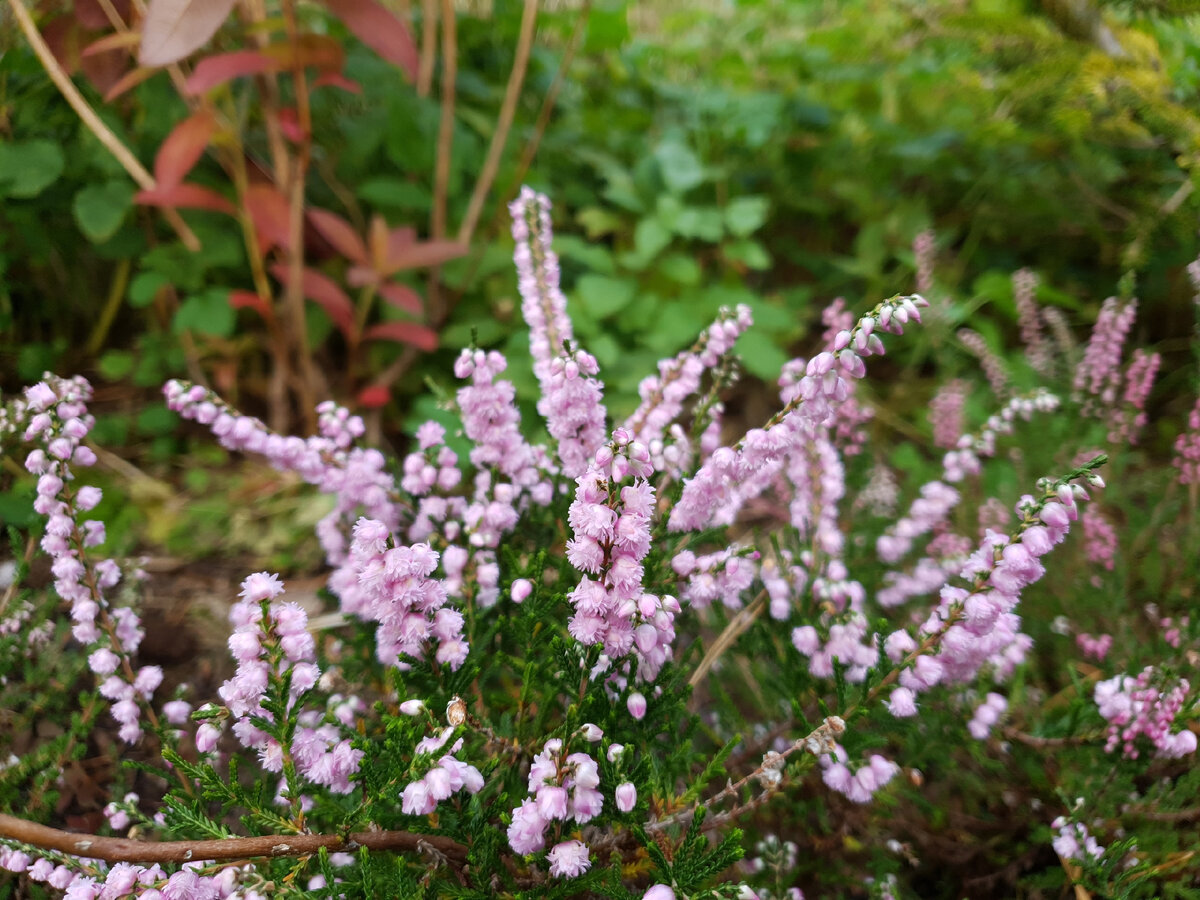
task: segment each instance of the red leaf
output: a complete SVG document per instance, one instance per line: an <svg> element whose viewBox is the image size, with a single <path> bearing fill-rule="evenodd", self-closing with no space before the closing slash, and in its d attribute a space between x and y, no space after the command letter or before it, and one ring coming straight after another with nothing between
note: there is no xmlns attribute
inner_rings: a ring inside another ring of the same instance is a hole
<svg viewBox="0 0 1200 900"><path fill-rule="evenodd" d="M363 340L388 340L411 345L427 352L436 349L438 345L438 336L434 331L426 326L408 322L391 321L374 325L366 329L363 334Z"/></svg>
<svg viewBox="0 0 1200 900"><path fill-rule="evenodd" d="M368 408L378 408L384 406L390 399L390 391L388 387L384 385L376 384L365 387L361 390L357 398L358 404L363 407Z"/></svg>
<svg viewBox="0 0 1200 900"><path fill-rule="evenodd" d="M412 82L416 82L419 63L418 50L407 25L392 13L373 0L327 0L327 4L333 13L341 19L350 31L382 58L400 67Z"/></svg>
<svg viewBox="0 0 1200 900"><path fill-rule="evenodd" d="M248 186L245 193L244 201L251 218L258 239L260 252L265 255L271 248L277 246L287 249L290 245L289 222L289 208L287 200L279 190L272 185L265 183L256 183Z"/></svg>
<svg viewBox="0 0 1200 900"><path fill-rule="evenodd" d="M307 213L308 219L317 230L339 253L352 262L365 263L367 255L364 243L348 222L335 214L321 208L310 208Z"/></svg>
<svg viewBox="0 0 1200 900"><path fill-rule="evenodd" d="M109 91L122 80L129 68L128 54L116 49L89 55L85 53L80 60L80 69L97 91L103 94Z"/></svg>
<svg viewBox="0 0 1200 900"><path fill-rule="evenodd" d="M243 50L209 56L199 61L185 83L185 89L191 95L196 96L236 78L277 70L279 66L278 62L272 58L254 50Z"/></svg>
<svg viewBox="0 0 1200 900"><path fill-rule="evenodd" d="M360 288L369 285L373 285L379 283L379 275L374 269L367 266L352 266L347 270L346 277L346 281L351 287Z"/></svg>
<svg viewBox="0 0 1200 900"><path fill-rule="evenodd" d="M210 111L200 111L180 122L166 138L157 153L154 164L155 176L160 188L168 188L180 184L200 158L217 126L216 118Z"/></svg>
<svg viewBox="0 0 1200 900"><path fill-rule="evenodd" d="M105 102L110 102L155 74L157 70L143 67L137 67L127 73L109 88L104 95Z"/></svg>
<svg viewBox="0 0 1200 900"><path fill-rule="evenodd" d="M357 95L362 94L362 88L358 83L336 72L325 72L313 80L312 87L315 88L326 86L337 87L350 93Z"/></svg>
<svg viewBox="0 0 1200 900"><path fill-rule="evenodd" d="M129 31L125 32L114 32L91 43L83 50L81 55L85 57L117 49L128 49L136 46L140 39L140 35L136 32Z"/></svg>
<svg viewBox="0 0 1200 900"><path fill-rule="evenodd" d="M160 185L155 191L140 191L135 196L135 201L146 205L206 209L235 215L235 209L229 201L212 190L194 184L179 184L165 188Z"/></svg>
<svg viewBox="0 0 1200 900"><path fill-rule="evenodd" d="M255 310L265 320L273 320L273 312L264 299L254 292L243 290L231 290L228 299L231 306L236 309L247 308Z"/></svg>
<svg viewBox="0 0 1200 900"><path fill-rule="evenodd" d="M423 310L422 298L410 287L401 283L387 282L378 286L378 292L387 302L399 308L419 315Z"/></svg>
<svg viewBox="0 0 1200 900"><path fill-rule="evenodd" d="M297 111L291 107L285 107L279 110L278 119L280 130L287 139L298 144L304 140L305 134L299 123Z"/></svg>
<svg viewBox="0 0 1200 900"><path fill-rule="evenodd" d="M380 274L385 277L403 270L438 265L464 255L468 249L466 245L450 241L430 241L418 243L410 243L400 248L396 247L394 241L390 241L388 257L384 265L380 267Z"/></svg>
<svg viewBox="0 0 1200 900"><path fill-rule="evenodd" d="M165 66L185 57L208 41L228 16L236 0L150 0L143 24L143 36L138 61L143 66Z"/></svg>
<svg viewBox="0 0 1200 900"><path fill-rule="evenodd" d="M112 23L107 16L97 0L75 0L74 7L74 15L79 24L86 28L96 30L106 30L112 27Z"/></svg>
<svg viewBox="0 0 1200 900"><path fill-rule="evenodd" d="M326 312L334 323L348 339L352 339L355 332L354 311L353 305L344 291L331 278L316 270L306 267L302 272L301 290L306 297L318 303ZM289 284L289 268L281 263L271 266L272 274L284 284Z"/></svg>

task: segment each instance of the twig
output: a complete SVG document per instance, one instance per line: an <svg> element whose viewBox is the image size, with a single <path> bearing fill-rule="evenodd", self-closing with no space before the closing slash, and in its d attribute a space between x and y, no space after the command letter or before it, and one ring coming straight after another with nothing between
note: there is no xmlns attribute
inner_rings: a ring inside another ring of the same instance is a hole
<svg viewBox="0 0 1200 900"><path fill-rule="evenodd" d="M259 857L299 857L313 854L322 848L335 852L363 847L375 851L419 851L424 844L430 847L458 866L466 862L467 848L448 837L397 831L371 831L350 833L345 835L317 834L279 835L188 841L152 842L68 832L33 823L10 815L0 814L0 838L19 841L30 846L108 862L175 863L202 861L238 860Z"/></svg>
<svg viewBox="0 0 1200 900"><path fill-rule="evenodd" d="M437 9L436 0L422 0L422 30L416 90L418 97L427 97L431 92L436 52L435 46L437 35Z"/></svg>
<svg viewBox="0 0 1200 900"><path fill-rule="evenodd" d="M536 28L538 0L525 0L513 65L486 158L473 189L465 216L458 231L458 242L464 244L469 243L481 215L485 199L494 181L514 117L527 69Z"/></svg>
<svg viewBox="0 0 1200 900"><path fill-rule="evenodd" d="M442 26L442 42L441 111L435 161L434 184L430 222L431 238L436 241L444 238L447 231L447 210L450 167L453 140L457 65L457 42L454 0L441 0ZM440 267L435 266L429 270L426 297L426 311L431 322L439 322L442 316L443 304L441 296Z"/></svg>
<svg viewBox="0 0 1200 900"><path fill-rule="evenodd" d="M95 113L58 62L38 30L23 0L9 0L9 4L22 32L52 81L83 123L122 166L130 176L143 190L152 191L158 187L155 179L120 140ZM173 207L163 207L163 215L187 248L194 252L201 250L200 241Z"/></svg>
<svg viewBox="0 0 1200 900"><path fill-rule="evenodd" d="M560 91L581 39L585 31L591 8L591 0L585 0L578 13L573 31L564 50L563 55L550 87L545 96L534 125L532 135L525 148L516 169L516 173L505 194L512 196L523 181L536 155L554 109Z"/></svg>

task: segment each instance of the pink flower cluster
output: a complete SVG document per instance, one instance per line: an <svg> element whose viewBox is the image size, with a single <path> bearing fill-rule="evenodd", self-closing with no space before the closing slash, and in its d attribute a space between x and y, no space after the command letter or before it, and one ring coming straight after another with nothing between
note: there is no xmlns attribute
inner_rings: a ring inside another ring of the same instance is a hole
<svg viewBox="0 0 1200 900"><path fill-rule="evenodd" d="M934 446L946 449L955 448L964 431L964 409L967 393L967 383L960 379L955 379L942 384L930 401L929 414Z"/></svg>
<svg viewBox="0 0 1200 900"><path fill-rule="evenodd" d="M543 391L537 410L546 419L548 431L557 444L558 457L565 475L574 479L586 470L590 459L604 440L606 415L602 400L602 385L596 378L599 368L594 357L572 345L573 331L566 309L566 299L561 290L558 260L553 250L549 199L525 187L509 207L513 222L514 255L523 315L530 328L530 343L534 370Z"/></svg>
<svg viewBox="0 0 1200 900"><path fill-rule="evenodd" d="M1117 536L1114 528L1094 506L1085 512L1081 519L1084 537L1086 555L1089 562L1109 572L1114 569L1117 546ZM1094 577L1093 584L1100 580Z"/></svg>
<svg viewBox="0 0 1200 900"><path fill-rule="evenodd" d="M111 713L120 726L118 734L126 743L136 743L142 732L141 713L162 681L162 670L154 665L135 670L131 661L145 635L136 612L128 607L112 608L105 594L120 581L121 571L115 559L93 560L87 551L102 544L106 536L103 522L96 520L79 521L80 515L94 509L103 497L100 488L75 485L75 468L91 467L96 461L95 453L82 442L95 423L86 406L93 393L85 378L67 379L49 378L26 389L23 406L15 412L25 426L23 439L40 444L26 456L25 469L38 477L34 510L48 519L40 547L50 558L56 593L70 604L74 639L92 648L88 658L90 668L102 680L100 694L112 702Z"/></svg>
<svg viewBox="0 0 1200 900"><path fill-rule="evenodd" d="M1096 636L1086 633L1078 633L1075 638L1077 647L1086 656L1101 662L1105 659L1114 642L1113 636L1109 633Z"/></svg>
<svg viewBox="0 0 1200 900"><path fill-rule="evenodd" d="M932 530L943 522L951 510L958 504L960 496L958 491L940 481L934 481L921 486L920 497L913 501L906 516L900 519L876 540L876 552L883 562L893 564L899 561L910 549L915 538Z"/></svg>
<svg viewBox="0 0 1200 900"><path fill-rule="evenodd" d="M519 854L533 853L545 848L547 831L553 824L557 833L563 829L560 823L571 821L584 825L599 814L603 806L603 796L598 789L600 781L598 764L591 756L584 752L568 753L562 739L551 739L545 743L542 751L534 758L528 778L528 789L533 795L512 811L512 820L507 833L510 846ZM591 867L587 846L579 841L570 840L557 843L548 854L551 875L574 878Z"/></svg>
<svg viewBox="0 0 1200 900"><path fill-rule="evenodd" d="M1135 760L1140 754L1137 744L1138 737L1145 737L1154 747L1156 756L1163 758L1178 758L1197 751L1196 733L1186 728L1176 732L1170 731L1176 717L1187 701L1190 685L1186 679L1167 679L1152 667L1147 667L1135 678L1128 675L1122 675L1097 683L1093 696L1102 717L1109 722L1106 751L1111 752L1121 745L1124 757Z"/></svg>
<svg viewBox="0 0 1200 900"><path fill-rule="evenodd" d="M1139 433L1147 422L1146 403L1162 360L1158 353L1146 353L1140 348L1136 348L1125 373L1125 383L1120 406L1114 405L1109 414L1110 430L1107 439L1114 444L1125 443L1136 444Z"/></svg>
<svg viewBox="0 0 1200 900"><path fill-rule="evenodd" d="M315 642L307 629L307 615L299 605L273 601L285 591L277 576L262 571L248 576L242 583L239 602L230 609L230 620L235 628L228 641L230 651L238 665L235 675L221 686L218 693L235 719L233 731L243 745L258 752L263 770L277 773L283 770L285 753L290 753L298 772L314 784L328 787L335 793L347 794L352 790L351 777L357 772L363 753L353 748L349 739L341 739L336 726L320 726L320 715L300 714L301 724L288 748L254 724L253 717L270 721L274 718L262 705L273 680L288 685L288 710L295 707L317 683L321 672L315 663Z"/></svg>
<svg viewBox="0 0 1200 900"><path fill-rule="evenodd" d="M1042 324L1035 296L1038 283L1038 276L1029 269L1021 269L1013 274L1012 279L1014 299L1022 341L1025 346L1026 356L1035 372L1044 376L1050 374L1053 366L1053 356L1051 348L1043 335Z"/></svg>
<svg viewBox="0 0 1200 900"><path fill-rule="evenodd" d="M1055 851L1062 859L1080 862L1087 860L1099 860L1104 854L1105 848L1098 843L1083 823L1072 821L1060 815L1054 819L1050 826L1058 832L1051 841Z"/></svg>
<svg viewBox="0 0 1200 900"><path fill-rule="evenodd" d="M360 518L354 527L348 567L336 573L330 584L341 596L343 611L380 624L376 634L376 657L385 665L407 665L403 658L426 659L433 644L437 646L430 660L457 670L465 660L469 649L462 635L464 620L461 611L447 605L447 594L444 582L432 577L441 556L427 544L419 543L408 546L388 546L392 538L389 528L378 520Z"/></svg>
<svg viewBox="0 0 1200 900"><path fill-rule="evenodd" d="M674 636L674 618L680 607L674 597L650 595L643 590L643 560L650 548L650 525L654 507L654 489L646 479L652 472L648 449L622 428L615 429L610 443L599 448L588 471L576 479L577 489L567 517L573 535L567 544L567 558L584 575L568 596L575 611L567 626L572 636L584 645L602 644L609 659L620 659L636 648L640 677L651 680L670 656Z"/></svg>
<svg viewBox="0 0 1200 900"><path fill-rule="evenodd" d="M387 469L386 459L380 451L350 446L356 437L363 433L363 422L331 401L318 406L320 434L305 439L274 434L258 419L242 415L205 388L174 380L167 382L163 390L168 407L187 419L209 426L222 445L232 450L262 454L276 470L296 472L308 482L336 498L336 507L316 527L329 563L336 566L345 561L347 549L346 533L360 509L394 529L399 526L399 506L394 502L395 484Z"/></svg>
<svg viewBox="0 0 1200 900"><path fill-rule="evenodd" d="M482 790L484 783L483 777L476 767L458 760L455 755L461 751L463 739L459 738L451 746L422 777L409 783L402 792L402 812L411 815L428 815L435 811L439 802L447 799L460 790L464 790L469 794L475 794ZM418 755L432 755L442 749L456 730L454 726L448 726L437 734L425 738L417 744L414 752Z"/></svg>
<svg viewBox="0 0 1200 900"><path fill-rule="evenodd" d="M962 328L956 334L962 344L979 362L993 393L997 398L1002 399L1009 394L1009 374L1003 360L991 349L982 335L972 329Z"/></svg>
<svg viewBox="0 0 1200 900"><path fill-rule="evenodd" d="M805 374L791 389L792 398L764 429L751 429L736 447L719 447L686 484L681 497L671 513L667 526L673 532L699 530L732 522L743 503L771 485L771 472L779 470L798 430L821 424L833 418L835 407L850 395L850 380L865 376L864 358L885 352L878 332L901 334L909 320L920 321L920 308L928 305L924 298L915 296L888 299L858 321L853 329L838 332L830 350L818 354L806 364Z"/></svg>
<svg viewBox="0 0 1200 900"><path fill-rule="evenodd" d="M835 743L833 752L820 757L820 763L823 769L822 779L828 787L855 803L862 804L870 802L876 792L890 782L899 771L899 765L878 754L871 754L866 764L853 771L848 767L846 754L841 745Z"/></svg>
<svg viewBox="0 0 1200 900"><path fill-rule="evenodd" d="M972 737L981 741L986 739L994 726L1008 708L1008 700L1003 696L994 692L988 692L983 703L976 707L972 718L967 725L968 730Z"/></svg>
<svg viewBox="0 0 1200 900"><path fill-rule="evenodd" d="M718 600L728 609L738 609L743 605L742 596L752 585L759 572L757 551L744 550L732 545L723 550L697 557L691 550L684 550L675 555L671 562L672 570L683 580L680 596L688 605L696 609L705 609Z"/></svg>
<svg viewBox="0 0 1200 900"><path fill-rule="evenodd" d="M34 858L22 850L5 847L0 849L0 868L12 873L24 875L30 881L63 892L63 900L107 900L135 896L147 900L222 900L240 898L247 900L265 900L264 896L238 883L256 872L252 865L225 868L213 876L200 875L196 870L202 867L202 861L187 863L180 871L168 876L158 864L148 867L127 863L116 863L105 871L103 864L88 867L89 874L73 870L66 865L57 865L48 858Z"/></svg>
<svg viewBox="0 0 1200 900"><path fill-rule="evenodd" d="M474 444L469 458L478 469L494 468L517 487L534 492L536 502L545 505L551 500L551 484L544 479L545 458L526 442L520 432L520 417L515 405L515 389L510 381L496 379L508 367L505 358L498 352L473 351L463 350L455 364L455 375L460 378L471 378L471 385L459 389L457 397L465 434Z"/></svg>
<svg viewBox="0 0 1200 900"><path fill-rule="evenodd" d="M1174 445L1175 455L1172 461L1179 474L1179 483L1183 485L1200 484L1200 399L1198 399L1189 414L1187 428L1177 436Z"/></svg>
<svg viewBox="0 0 1200 900"><path fill-rule="evenodd" d="M693 346L674 357L660 362L658 375L644 378L637 389L642 402L622 426L635 438L648 446L654 441L663 439L668 427L682 412L685 401L698 392L705 372L714 368L733 348L738 338L753 323L750 308L740 304L735 310L722 309L716 321L702 333Z"/></svg>
<svg viewBox="0 0 1200 900"><path fill-rule="evenodd" d="M1051 413L1059 408L1060 402L1058 397L1044 389L1039 388L1031 393L1013 398L1007 402L1000 412L990 417L977 435L965 435L958 440L956 448L945 455L943 461L944 479L956 484L968 475L977 475L981 469L980 459L994 456L997 436L1012 434L1017 418L1030 422L1034 413Z"/></svg>
<svg viewBox="0 0 1200 900"><path fill-rule="evenodd" d="M1116 401L1121 378L1120 365L1125 340L1136 317L1137 299L1122 302L1111 296L1103 304L1082 359L1076 369L1073 384L1074 391L1081 396L1085 394L1094 400L1098 400L1101 407L1111 407Z"/></svg>

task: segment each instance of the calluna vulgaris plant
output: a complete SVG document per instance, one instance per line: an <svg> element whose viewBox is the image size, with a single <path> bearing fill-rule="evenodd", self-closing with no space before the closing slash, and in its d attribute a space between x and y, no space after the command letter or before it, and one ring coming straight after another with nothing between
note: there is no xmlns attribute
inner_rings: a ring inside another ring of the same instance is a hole
<svg viewBox="0 0 1200 900"><path fill-rule="evenodd" d="M105 524L87 516L102 496L81 477L97 458L88 445L90 385L49 375L4 408L3 431L33 445L23 463L37 478L36 510L46 519L40 545L121 741L158 754L161 800L116 795L106 809L110 835L71 834L0 815L1 866L69 898L193 898L285 896L791 897L860 866L852 893L898 896L900 864L914 851L896 838L881 843L895 861L801 862L794 838L836 814L852 827L863 811L921 790L917 761L962 745L1003 758L1013 741L1051 741L1009 727L1034 650L1022 598L1081 519L1093 558L1111 567L1115 533L1099 513L1081 512L1106 457L1099 452L1033 484L1013 505L981 499L978 524L962 507L998 442L1033 417L1060 417L1067 402L1125 441L1136 431L1155 365L1139 354L1122 380L1119 360L1133 305L1110 301L1073 379L1076 396L1015 391L993 366L998 409L975 433L963 434L965 385L954 383L933 406L944 472L884 528L877 513L895 507L895 479L871 465L862 491L847 485L848 461L861 452L870 411L855 389L887 342L918 326L929 303L919 295L891 297L856 319L839 302L826 311L823 347L783 368L778 413L732 442L724 441L722 394L734 379L736 338L752 324L748 308L726 310L697 340L641 383L641 404L623 423L608 420L598 362L574 339L551 242L548 200L526 189L512 206L517 272L548 443L527 439L501 353L469 348L456 361L457 407L470 458L460 459L441 424L426 422L400 466L361 444L363 422L332 402L319 406L319 433L305 439L276 434L202 387L172 380L163 390L170 408L210 429L224 448L257 454L333 498L318 530L340 616L317 629L274 573L248 573L230 613L233 674L212 698L163 694L161 669L137 661L144 628L119 586L142 575L104 554ZM1083 724L1065 743L1084 747L1142 795L1166 794L1196 750L1194 691L1175 665L1168 660L1100 681L1072 712ZM1030 808L1041 844L1071 877L1133 895L1174 863L1148 857L1083 799L1062 796L1051 809ZM1039 347L1034 369L1052 376L1055 358L1042 334L1030 275L1020 274L1022 333ZM739 821L764 834L749 865L731 868L743 854ZM1080 650L1098 660L1110 653L1111 635L1078 634ZM781 520L759 534L743 522L766 502ZM690 704L706 701L720 713L698 717ZM759 654L775 671L753 669Z"/></svg>

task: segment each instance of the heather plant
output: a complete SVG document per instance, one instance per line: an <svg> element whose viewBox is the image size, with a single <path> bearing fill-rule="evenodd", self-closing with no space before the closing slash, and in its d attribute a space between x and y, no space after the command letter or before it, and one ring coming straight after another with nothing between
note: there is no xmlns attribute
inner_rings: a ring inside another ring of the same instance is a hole
<svg viewBox="0 0 1200 900"><path fill-rule="evenodd" d="M138 659L145 631L136 607L137 565L109 556L92 484L90 384L48 375L5 406L0 433L36 481L37 540L54 582L12 629L67 636L104 705L75 726L76 741L104 731L130 759L109 788L103 826L90 833L45 826L49 808L0 815L0 864L25 886L73 897L602 897L999 896L1065 888L1117 897L1197 896L1196 837L1175 826L1194 817L1196 712L1191 679L1197 624L1186 612L1189 556L1162 554L1154 609L1129 607L1151 584L1125 558L1117 521L1153 492L1128 461L1154 369L1144 354L1122 364L1133 300L1108 303L1076 370L1056 371L1030 346L1029 369L1049 381L1029 390L1016 370L976 422L958 383L933 406L934 462L903 486L870 440L871 409L860 386L888 352L940 309L919 294L894 296L858 313L833 302L814 353L782 366L776 412L739 435L726 408L751 310L727 308L685 349L642 379L637 409L621 420L607 414L603 368L575 335L552 241L548 200L526 189L511 206L516 268L542 425L523 420L502 353L468 346L454 363L453 426L426 421L400 460L364 444L364 420L331 401L316 407L314 435L280 435L201 385L170 380L165 404L232 452L257 455L328 496L328 512L316 528L328 569L323 615L292 602L278 572L247 572L229 607L229 675L212 696L164 683L162 669ZM67 746L0 771L5 797L53 779ZM1165 544L1197 537L1177 522L1180 495L1166 490L1158 525ZM1023 335L1041 348L1040 311L1025 288ZM927 868L940 841L954 843L962 872ZM24 640L5 659L10 676L37 655ZM67 614L47 631L53 595Z"/></svg>

